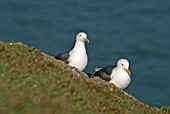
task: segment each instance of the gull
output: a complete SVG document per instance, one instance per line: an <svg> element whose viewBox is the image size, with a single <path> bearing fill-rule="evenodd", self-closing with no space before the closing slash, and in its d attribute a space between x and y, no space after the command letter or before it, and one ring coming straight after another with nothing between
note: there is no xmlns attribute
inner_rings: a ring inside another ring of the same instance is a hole
<svg viewBox="0 0 170 114"><path fill-rule="evenodd" d="M131 73L129 69L129 61L126 59L119 59L117 63L117 66L108 66L101 68L97 67L99 68L96 68L95 73L94 73L91 75L88 76L93 78L97 76L98 77L99 77L104 80L117 86L118 88L123 89L124 89L130 84L131 80Z"/></svg>
<svg viewBox="0 0 170 114"><path fill-rule="evenodd" d="M86 34L84 32L80 32L76 37L76 41L74 46L72 50L61 53L55 56L55 58L62 61L71 66L72 66L76 67L79 71L83 71L86 67L88 62L88 57L86 51L85 42L88 42L89 44L89 41Z"/></svg>

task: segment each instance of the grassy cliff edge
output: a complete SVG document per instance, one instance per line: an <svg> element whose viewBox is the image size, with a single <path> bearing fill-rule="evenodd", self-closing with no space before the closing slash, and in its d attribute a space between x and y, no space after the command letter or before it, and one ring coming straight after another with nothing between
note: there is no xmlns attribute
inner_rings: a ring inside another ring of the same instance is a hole
<svg viewBox="0 0 170 114"><path fill-rule="evenodd" d="M7 42L0 42L0 114L7 114L12 113L23 114L44 114L67 113L85 113L89 114L100 113L115 113L122 114L126 113L145 114L149 113L157 114L155 113L169 114L170 112L169 108L162 106L153 108L136 100L134 97L119 89L112 85L106 83L102 80L98 78L90 79L83 73L78 71L76 68L67 65L60 61L59 61L35 48L27 46L21 43Z"/></svg>

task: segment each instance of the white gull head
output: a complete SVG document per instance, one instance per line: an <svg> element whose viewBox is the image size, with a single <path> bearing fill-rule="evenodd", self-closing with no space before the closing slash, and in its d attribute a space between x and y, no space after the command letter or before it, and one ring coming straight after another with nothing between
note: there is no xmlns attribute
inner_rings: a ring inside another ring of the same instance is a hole
<svg viewBox="0 0 170 114"><path fill-rule="evenodd" d="M121 68L124 69L130 76L131 74L129 70L129 63L127 59L120 59L119 61L118 59L117 66L119 68Z"/></svg>
<svg viewBox="0 0 170 114"><path fill-rule="evenodd" d="M84 32L80 32L76 37L76 41L87 42L89 43L89 41L86 34Z"/></svg>

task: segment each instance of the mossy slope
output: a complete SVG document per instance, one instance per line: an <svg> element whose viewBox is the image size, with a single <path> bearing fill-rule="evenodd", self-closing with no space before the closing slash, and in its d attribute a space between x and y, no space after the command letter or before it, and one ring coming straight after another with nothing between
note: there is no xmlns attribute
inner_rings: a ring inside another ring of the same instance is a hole
<svg viewBox="0 0 170 114"><path fill-rule="evenodd" d="M8 43L0 42L0 114L16 113L17 114L44 114L67 113L82 113L91 114L98 113L96 114L111 113L116 113L120 114L131 113L137 114L142 113L144 114L149 113L160 113L164 114L166 113L170 113L169 109L165 107L157 108L152 108L145 104L139 102L132 97L121 90L117 89L114 85L110 85L101 80L97 78L93 79L89 79L84 73L80 72L75 68L69 66L60 61L56 60L52 57L45 54L39 50L35 48L26 46L21 43Z"/></svg>

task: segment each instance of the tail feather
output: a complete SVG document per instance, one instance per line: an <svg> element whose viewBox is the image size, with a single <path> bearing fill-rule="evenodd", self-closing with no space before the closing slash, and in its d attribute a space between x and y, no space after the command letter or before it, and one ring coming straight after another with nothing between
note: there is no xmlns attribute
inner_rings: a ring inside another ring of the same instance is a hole
<svg viewBox="0 0 170 114"><path fill-rule="evenodd" d="M95 73L99 71L103 68L101 67L97 67L96 66L95 71L92 75L92 73L86 73L86 76L87 74L89 78L94 78L96 76L93 74L97 74Z"/></svg>
<svg viewBox="0 0 170 114"><path fill-rule="evenodd" d="M95 72L99 71L103 68L101 67L96 67L95 70Z"/></svg>

